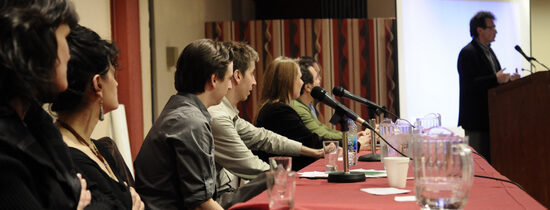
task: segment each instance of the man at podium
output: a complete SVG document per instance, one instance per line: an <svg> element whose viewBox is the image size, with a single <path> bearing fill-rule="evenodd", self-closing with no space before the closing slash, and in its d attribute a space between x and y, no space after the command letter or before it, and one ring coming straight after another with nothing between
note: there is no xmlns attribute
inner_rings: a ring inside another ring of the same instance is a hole
<svg viewBox="0 0 550 210"><path fill-rule="evenodd" d="M519 74L516 73L512 75L504 72L490 45L495 39L497 32L494 22L495 18L491 12L479 11L470 21L470 34L473 40L463 48L460 52L457 65L460 83L460 95L459 116L458 125L464 129L470 145L490 162L489 114L488 113L488 90L499 85L520 78Z"/></svg>

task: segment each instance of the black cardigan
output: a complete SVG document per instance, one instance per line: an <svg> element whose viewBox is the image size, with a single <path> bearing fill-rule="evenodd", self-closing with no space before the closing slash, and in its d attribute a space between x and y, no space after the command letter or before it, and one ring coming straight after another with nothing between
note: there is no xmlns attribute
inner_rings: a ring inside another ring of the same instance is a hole
<svg viewBox="0 0 550 210"><path fill-rule="evenodd" d="M256 119L256 126L265 128L286 137L300 142L305 146L318 149L322 148L322 139L316 134L310 131L305 125L296 111L288 105L281 103L270 103L272 104L267 104L262 107ZM292 157L292 170L297 171L317 160L315 158L303 156L298 157ZM266 162L268 162L268 158L272 156L276 156L278 155L268 153L261 151L255 151L253 152Z"/></svg>
<svg viewBox="0 0 550 210"><path fill-rule="evenodd" d="M130 183L122 170L123 169L127 168L125 164L122 166L117 163L111 154L106 144L100 141L93 140L93 142L99 151L108 163L119 182L117 182L101 169L99 165L87 155L78 149L70 147L70 153L78 172L82 173L87 182L92 195L92 204L87 208L104 209L126 209L130 210L132 207L132 198L128 187L124 183Z"/></svg>

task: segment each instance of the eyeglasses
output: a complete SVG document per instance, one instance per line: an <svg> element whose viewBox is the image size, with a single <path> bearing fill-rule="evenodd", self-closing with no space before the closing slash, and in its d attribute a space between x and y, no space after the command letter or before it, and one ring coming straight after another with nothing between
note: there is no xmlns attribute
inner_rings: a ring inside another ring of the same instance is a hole
<svg viewBox="0 0 550 210"><path fill-rule="evenodd" d="M495 30L496 28L496 26L492 25L494 26L488 26L483 29Z"/></svg>

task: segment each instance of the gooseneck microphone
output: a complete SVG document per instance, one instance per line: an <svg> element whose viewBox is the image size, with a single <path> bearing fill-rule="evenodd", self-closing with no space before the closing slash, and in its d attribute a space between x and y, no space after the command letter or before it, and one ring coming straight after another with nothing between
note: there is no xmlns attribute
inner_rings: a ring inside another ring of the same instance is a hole
<svg viewBox="0 0 550 210"><path fill-rule="evenodd" d="M527 56L523 51L519 45L516 45L514 48L529 62L531 62L531 60L536 60L535 58Z"/></svg>
<svg viewBox="0 0 550 210"><path fill-rule="evenodd" d="M536 58L527 56L523 51L519 45L516 45L514 48L529 62L530 62L532 66L533 65L534 68L534 64L530 61L534 61L533 60L542 66L547 70L550 70L550 68L549 68L545 65L537 60Z"/></svg>
<svg viewBox="0 0 550 210"><path fill-rule="evenodd" d="M397 116L393 113L382 107L377 104L362 97L360 97L350 92L344 88L340 86L337 86L332 89L332 93L337 96L342 97L348 98L373 108L381 110L385 113L387 113L397 118L400 118Z"/></svg>
<svg viewBox="0 0 550 210"><path fill-rule="evenodd" d="M331 96L327 94L326 90L318 86L317 86L312 89L311 96L315 99L331 107L337 111L335 112L340 112L361 125L368 128L373 129L365 120L360 117L354 112L336 100Z"/></svg>

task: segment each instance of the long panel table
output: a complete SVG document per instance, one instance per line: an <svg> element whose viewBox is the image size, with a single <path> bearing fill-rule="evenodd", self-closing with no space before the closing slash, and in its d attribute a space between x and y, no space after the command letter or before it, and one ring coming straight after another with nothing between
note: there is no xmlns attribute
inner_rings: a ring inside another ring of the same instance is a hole
<svg viewBox="0 0 550 210"><path fill-rule="evenodd" d="M394 200L395 195L391 195L379 196L360 191L361 188L379 188L388 187L388 182L387 178L367 178L366 181L357 183L328 183L326 179L318 179L298 178L296 182L295 207L296 210L305 209L325 210L344 209L348 210L355 209L419 209L419 206L414 202L398 202ZM513 184L489 179L475 177L473 185L465 209L546 209L529 195ZM239 203L230 208L233 210L248 209L268 209L268 199L267 192L265 191L259 195L244 203ZM507 179L497 171L481 157L474 155L475 170L474 174L479 175L495 177L503 179ZM300 172L313 171L325 171L324 160L323 158L300 170ZM356 166L349 167L353 169L359 168L370 169L383 170L383 165L379 162L361 162ZM412 191L406 194L398 194L398 196L414 195L414 180L407 180L406 189ZM409 176L413 176L412 167L409 167ZM343 166L340 160L338 167Z"/></svg>

